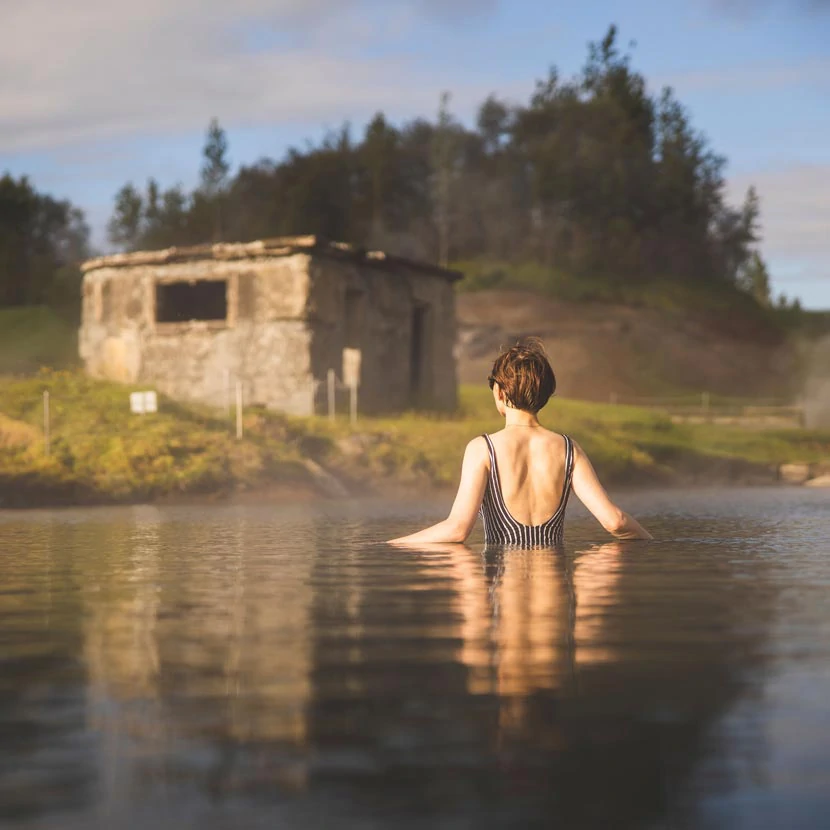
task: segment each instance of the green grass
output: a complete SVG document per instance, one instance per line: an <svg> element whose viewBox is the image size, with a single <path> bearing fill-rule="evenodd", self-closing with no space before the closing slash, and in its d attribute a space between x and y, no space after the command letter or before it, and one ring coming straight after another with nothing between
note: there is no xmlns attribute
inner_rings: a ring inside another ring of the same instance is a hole
<svg viewBox="0 0 830 830"><path fill-rule="evenodd" d="M291 418L255 408L245 411L245 439L236 441L228 421L209 409L185 406L161 397L159 413L147 416L131 415L127 404L130 387L91 379L78 372L45 371L26 379L0 378L0 497L6 505L138 501L179 494L218 494L280 482L312 486L305 460L311 457L348 482L356 493L364 488L382 492L393 483L426 490L456 482L465 444L479 433L496 431L501 425L487 387L463 387L458 412L448 416L408 412L396 417L362 417L355 431L344 416L332 423L323 417ZM540 415L544 425L572 435L586 450L606 483L666 481L690 471L704 471L728 464L769 466L791 461L830 461L830 432L797 430L753 431L726 426L673 424L665 414L640 408L554 399ZM49 389L52 418L51 454L45 455L43 437L43 390Z"/></svg>
<svg viewBox="0 0 830 830"><path fill-rule="evenodd" d="M53 368L71 368L79 365L77 338L77 325L65 319L50 308L43 306L0 308L0 374L30 374L45 366Z"/></svg>
<svg viewBox="0 0 830 830"><path fill-rule="evenodd" d="M231 435L230 425L209 411L185 407L163 398L158 414L146 416L134 415L129 412L128 397L131 387L91 379L78 372L43 371L36 376L23 379L0 378L0 411L6 418L0 422L0 496L8 503L27 503L27 499L50 502L129 501L150 499L165 495L191 493L220 493L246 484L252 486L276 479L303 479L302 455L294 442L287 440L287 431L277 418L270 419L268 428L253 429L249 440L238 442ZM43 438L43 390L50 391L51 452L46 456ZM27 432L38 440L19 441ZM258 417L253 412L247 417L255 425Z"/></svg>
<svg viewBox="0 0 830 830"><path fill-rule="evenodd" d="M541 423L549 428L570 434L581 444L606 482L613 483L669 481L710 467L722 469L725 462L741 465L749 475L752 466L769 467L792 461L830 462L830 431L785 430L761 431L709 424L695 425L674 424L667 415L650 409L554 398L540 414ZM459 412L451 417L408 412L396 417L361 419L357 437L353 437L345 417L332 425L322 418L304 419L302 429L328 440L329 452L322 460L336 467L343 462L342 444L354 443L355 459L370 476L389 476L404 482L428 481L435 484L452 485L457 479L465 444L476 435L502 428L487 387L462 387ZM354 460L345 469L353 470Z"/></svg>

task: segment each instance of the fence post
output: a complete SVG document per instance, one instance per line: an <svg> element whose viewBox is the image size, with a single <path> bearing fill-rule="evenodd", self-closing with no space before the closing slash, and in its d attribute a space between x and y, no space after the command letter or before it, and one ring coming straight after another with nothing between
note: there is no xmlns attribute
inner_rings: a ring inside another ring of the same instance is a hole
<svg viewBox="0 0 830 830"><path fill-rule="evenodd" d="M238 379L236 382L236 438L240 440L243 436L242 405L242 383Z"/></svg>
<svg viewBox="0 0 830 830"><path fill-rule="evenodd" d="M708 413L710 406L710 394L707 392L703 392L701 396L701 405L704 413Z"/></svg>
<svg viewBox="0 0 830 830"><path fill-rule="evenodd" d="M330 421L335 421L335 403L336 381L335 369L329 369L327 375L327 396L328 416Z"/></svg>
<svg viewBox="0 0 830 830"><path fill-rule="evenodd" d="M349 388L350 396L350 422L352 427L357 426L358 400L358 387L356 383L352 383Z"/></svg>
<svg viewBox="0 0 830 830"><path fill-rule="evenodd" d="M44 446L45 454L49 457L51 450L50 415L50 394L48 390L43 390L43 412L44 434Z"/></svg>
<svg viewBox="0 0 830 830"><path fill-rule="evenodd" d="M618 401L618 397L616 392L611 392L609 396L609 403L613 405L616 405Z"/></svg>
<svg viewBox="0 0 830 830"><path fill-rule="evenodd" d="M223 392L224 402L226 417L229 420L231 416L231 403L230 380L230 372L227 368L223 370L223 383L224 387Z"/></svg>

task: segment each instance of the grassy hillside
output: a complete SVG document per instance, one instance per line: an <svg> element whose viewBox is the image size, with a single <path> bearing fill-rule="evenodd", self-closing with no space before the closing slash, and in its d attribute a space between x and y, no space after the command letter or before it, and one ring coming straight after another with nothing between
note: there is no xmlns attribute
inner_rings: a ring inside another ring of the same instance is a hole
<svg viewBox="0 0 830 830"><path fill-rule="evenodd" d="M43 372L29 379L0 379L0 499L5 506L30 506L42 504L138 501L183 494L220 494L283 483L300 493L320 488L319 464L337 476L350 492L387 492L396 486L424 491L455 484L465 443L479 433L501 427L487 387L463 387L461 411L453 416L405 415L393 418L362 418L356 431L342 418L333 424L322 418L292 419L253 408L245 413L245 438L238 442L232 435L231 424L214 413L162 399L158 415L134 416L128 411L128 387L93 380L74 372ZM675 425L664 415L641 409L556 399L541 413L544 424L574 436L586 449L608 484L687 481L698 476L720 480L771 479L770 469L785 461L830 461L830 432L791 431L753 432L726 427ZM42 431L42 390L50 390L52 417L51 455L45 455Z"/></svg>
<svg viewBox="0 0 830 830"><path fill-rule="evenodd" d="M623 400L646 396L666 396L708 393L733 397L795 399L803 386L807 352L806 343L767 324L758 314L746 316L727 307L666 309L606 302L574 302L522 291L493 289L459 294L457 301L459 332L459 371L462 382L477 382L486 377L500 346L526 334L536 334L545 340L563 396L597 400Z"/></svg>
<svg viewBox="0 0 830 830"><path fill-rule="evenodd" d="M77 341L77 326L46 306L0 308L0 374L29 374L37 371L40 367L63 368L73 367L79 364Z"/></svg>

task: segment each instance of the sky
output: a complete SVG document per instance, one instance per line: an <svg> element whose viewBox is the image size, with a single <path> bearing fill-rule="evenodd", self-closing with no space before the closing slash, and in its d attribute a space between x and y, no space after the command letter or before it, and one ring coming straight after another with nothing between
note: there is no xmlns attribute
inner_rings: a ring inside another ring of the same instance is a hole
<svg viewBox="0 0 830 830"><path fill-rule="evenodd" d="M442 91L452 93L452 110L460 120L472 124L478 104L490 93L523 104L552 65L565 77L577 73L585 61L588 41L599 41L613 22L654 94L671 85L713 148L726 157L729 199L738 205L752 183L761 196L763 235L761 250L770 267L774 292L800 298L805 307L830 309L830 0L696 0L563 3L556 0L234 0L142 0L125 4L106 0L0 0L0 172L27 175L39 190L70 199L85 210L97 248L107 250L105 227L116 191L128 180L140 185L153 176L163 186L197 184L205 128L215 116L227 131L233 167L267 157L279 159L290 146L301 146L348 121L358 133L378 109L398 123L415 116L435 116Z"/></svg>

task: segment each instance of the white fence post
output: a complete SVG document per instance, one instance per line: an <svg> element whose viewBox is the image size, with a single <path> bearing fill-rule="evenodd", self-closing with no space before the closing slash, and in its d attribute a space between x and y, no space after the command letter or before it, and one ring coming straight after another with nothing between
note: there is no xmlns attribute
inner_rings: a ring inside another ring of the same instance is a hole
<svg viewBox="0 0 830 830"><path fill-rule="evenodd" d="M243 436L242 405L242 383L238 379L236 382L236 438L240 440Z"/></svg>
<svg viewBox="0 0 830 830"><path fill-rule="evenodd" d="M230 372L227 368L223 370L223 382L224 387L223 391L224 403L226 418L229 420L231 416L231 401Z"/></svg>
<svg viewBox="0 0 830 830"><path fill-rule="evenodd" d="M352 427L357 426L358 410L358 387L356 382L349 385L350 401L350 422Z"/></svg>
<svg viewBox="0 0 830 830"><path fill-rule="evenodd" d="M44 432L44 446L45 454L49 457L51 450L50 412L50 394L48 390L43 390L43 410Z"/></svg>
<svg viewBox="0 0 830 830"><path fill-rule="evenodd" d="M336 383L335 369L329 369L327 375L327 396L328 416L330 421L335 421L335 405Z"/></svg>

